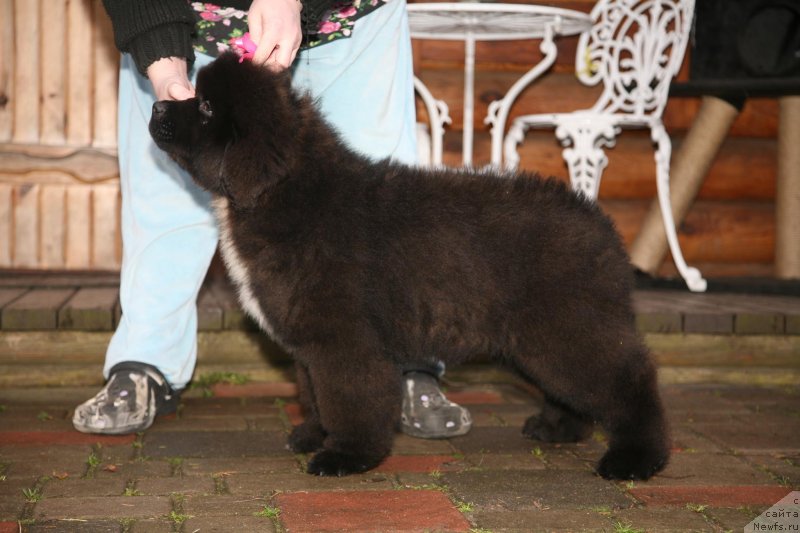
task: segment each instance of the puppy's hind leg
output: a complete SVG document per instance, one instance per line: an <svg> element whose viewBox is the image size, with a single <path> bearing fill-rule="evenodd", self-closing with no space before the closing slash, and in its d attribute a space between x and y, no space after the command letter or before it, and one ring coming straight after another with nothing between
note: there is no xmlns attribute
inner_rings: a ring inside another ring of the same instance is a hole
<svg viewBox="0 0 800 533"><path fill-rule="evenodd" d="M352 353L339 357L329 351L324 357L309 365L309 372L317 404L321 424L326 435L322 447L308 463L308 473L329 476L340 476L367 471L379 465L390 452L401 407L401 372L398 366L375 353L361 357Z"/></svg>
<svg viewBox="0 0 800 533"><path fill-rule="evenodd" d="M526 436L552 442L576 441L589 434L592 420L598 421L609 435L609 448L597 467L599 475L608 479L647 479L662 469L666 465L669 455L667 424L657 389L655 369L648 357L646 349L636 341L625 342L627 349L620 345L604 342L601 335L587 345L596 348L591 351L585 343L580 350L574 350L575 343L563 342L564 350L556 351L550 343L552 352L540 357L514 357L514 361L523 374L543 390L547 401L540 416L528 419L523 430Z"/></svg>
<svg viewBox="0 0 800 533"><path fill-rule="evenodd" d="M610 438L608 451L600 460L597 470L600 475L607 479L648 479L665 467L669 459L669 442L667 422L658 392L655 369L649 360L645 360L643 365L636 365L624 371L618 380L616 393L613 397L612 402L602 415L601 422L608 433Z"/></svg>
<svg viewBox="0 0 800 533"><path fill-rule="evenodd" d="M546 395L544 405L540 414L533 416L526 420L522 433L526 437L546 442L560 443L573 442L578 442L588 438L592 431L593 425L591 419L576 412L567 406Z"/></svg>
<svg viewBox="0 0 800 533"><path fill-rule="evenodd" d="M525 355L517 354L512 356L514 368L531 383L537 386L545 394L545 402L540 413L527 418L521 433L526 437L544 442L561 443L578 442L587 438L593 429L593 420L587 413L576 410L575 404L571 401L583 395L579 387L563 386L564 378L555 374L548 368L553 364L544 356L531 356L526 353Z"/></svg>
<svg viewBox="0 0 800 533"><path fill-rule="evenodd" d="M297 453L306 453L313 452L321 448L325 437L325 433L321 424L312 385L305 366L298 362L295 365L300 404L305 417L303 422L292 429L288 439L288 448Z"/></svg>

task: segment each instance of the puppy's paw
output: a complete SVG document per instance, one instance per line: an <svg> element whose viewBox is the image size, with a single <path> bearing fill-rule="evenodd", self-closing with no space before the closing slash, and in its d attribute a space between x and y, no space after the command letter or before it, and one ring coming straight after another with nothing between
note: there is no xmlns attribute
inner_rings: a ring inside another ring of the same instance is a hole
<svg viewBox="0 0 800 533"><path fill-rule="evenodd" d="M364 472L377 466L384 459L344 453L330 450L321 450L309 461L307 471L311 474L323 476L343 476L351 474Z"/></svg>
<svg viewBox="0 0 800 533"><path fill-rule="evenodd" d="M533 416L527 419L522 431L523 435L529 438L545 442L560 443L577 442L586 439L591 433L592 425L576 418L570 417L562 417L556 422L551 421L537 416Z"/></svg>
<svg viewBox="0 0 800 533"><path fill-rule="evenodd" d="M293 428L289 436L287 445L288 449L296 453L310 453L316 451L322 447L325 436L323 429L318 423L304 422Z"/></svg>
<svg viewBox="0 0 800 533"><path fill-rule="evenodd" d="M600 460L597 470L598 474L608 480L647 480L665 467L669 458L668 450L658 448L632 447L610 448Z"/></svg>

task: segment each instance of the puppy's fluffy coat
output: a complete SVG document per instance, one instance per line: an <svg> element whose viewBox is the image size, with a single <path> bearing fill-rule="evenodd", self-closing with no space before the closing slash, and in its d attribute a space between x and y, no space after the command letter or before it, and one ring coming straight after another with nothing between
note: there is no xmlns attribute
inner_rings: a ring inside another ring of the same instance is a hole
<svg viewBox="0 0 800 533"><path fill-rule="evenodd" d="M390 452L401 403L401 364L438 358L452 365L486 353L513 367L545 393L543 412L527 420L522 432L529 437L557 443L585 438L596 420L609 434L609 448L597 467L604 478L648 478L665 466L668 458L666 423L657 390L655 368L635 329L631 302L632 274L627 254L611 222L595 205L570 191L561 183L532 175L416 168L365 158L346 146L321 117L310 97L293 92L288 75L272 73L226 54L200 72L195 100L155 103L150 129L155 141L212 194L221 229L223 256L238 287L243 306L295 359L306 420L289 435L291 449L314 453L308 472L334 476L363 471L377 466Z"/></svg>

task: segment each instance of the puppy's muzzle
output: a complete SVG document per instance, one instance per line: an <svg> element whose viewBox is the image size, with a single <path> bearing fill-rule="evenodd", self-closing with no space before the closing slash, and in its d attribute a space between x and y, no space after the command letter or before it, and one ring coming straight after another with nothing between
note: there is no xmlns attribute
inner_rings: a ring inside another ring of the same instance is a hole
<svg viewBox="0 0 800 533"><path fill-rule="evenodd" d="M158 101L153 104L152 113L152 118L159 119L166 115L168 104L164 101Z"/></svg>
<svg viewBox="0 0 800 533"><path fill-rule="evenodd" d="M151 118L149 128L151 134L156 141L171 141L174 137L174 124L168 118L168 103L163 101L158 101L153 104Z"/></svg>

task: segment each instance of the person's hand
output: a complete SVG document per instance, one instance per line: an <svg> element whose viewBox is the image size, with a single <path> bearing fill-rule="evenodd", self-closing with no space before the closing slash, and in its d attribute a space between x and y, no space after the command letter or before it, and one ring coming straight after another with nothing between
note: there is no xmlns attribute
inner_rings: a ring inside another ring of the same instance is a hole
<svg viewBox="0 0 800 533"><path fill-rule="evenodd" d="M256 43L257 48L252 60L255 64L266 66L272 70L278 71L289 67L294 60L299 49L302 39L301 16L302 5L299 0L253 0L248 15L250 38Z"/></svg>
<svg viewBox="0 0 800 533"><path fill-rule="evenodd" d="M183 100L191 98L195 96L195 90L188 78L187 63L184 58L171 57L160 59L152 63L147 69L147 75L152 84L157 100Z"/></svg>

